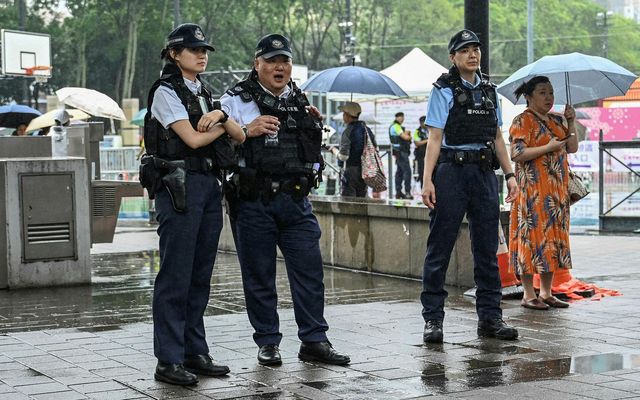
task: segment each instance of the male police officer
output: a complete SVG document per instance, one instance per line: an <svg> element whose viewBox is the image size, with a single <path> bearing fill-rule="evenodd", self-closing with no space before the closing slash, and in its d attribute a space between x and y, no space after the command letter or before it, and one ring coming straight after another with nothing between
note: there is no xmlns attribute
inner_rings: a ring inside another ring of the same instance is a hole
<svg viewBox="0 0 640 400"><path fill-rule="evenodd" d="M435 82L430 98L427 119L430 134L427 146L427 157L424 170L423 203L432 209L426 258L424 263L422 301L425 324L423 339L425 343L439 343L443 341L444 302L447 295L444 284L447 267L462 219L466 213L470 230L474 262L474 274L477 287L476 309L479 319L477 331L479 336L510 340L517 339L518 331L504 323L500 306L501 296L501 285L497 263L499 207L497 180L493 170L499 165L505 173L509 193L506 200L512 202L517 193L517 186L500 128L501 120L494 86L480 74L481 43L471 30L462 30L451 38L448 48L453 66Z"/></svg>
<svg viewBox="0 0 640 400"><path fill-rule="evenodd" d="M284 258L290 283L299 338L302 342L298 355L300 359L342 365L350 362L350 358L335 351L326 336L328 325L323 316L324 302L323 267L319 246L320 230L307 195L319 176L322 164L321 147L322 130L319 111L310 106L304 94L291 82L292 56L289 40L280 34L271 34L262 38L257 45L253 69L249 77L228 91L221 99L223 109L241 124L247 135L243 150L239 179L239 197L235 219L235 241L241 267L248 317L255 331L254 340L259 347L258 360L261 365L277 365L282 362L278 347L282 337L279 328L275 280L276 270L276 245L280 248Z"/></svg>
<svg viewBox="0 0 640 400"><path fill-rule="evenodd" d="M417 170L418 176L417 180L422 187L423 183L424 161L428 139L428 135L429 133L426 124L425 125L426 116L421 116L419 119L419 127L415 131L413 135L413 139L415 146L414 154L415 160L417 164Z"/></svg>
<svg viewBox="0 0 640 400"><path fill-rule="evenodd" d="M402 126L405 116L403 112L397 112L394 121L389 128L389 135L392 148L392 153L396 160L395 187L397 199L413 199L411 192L411 169L409 160L411 141L411 132L407 130ZM403 181L405 188L405 193L402 192Z"/></svg>

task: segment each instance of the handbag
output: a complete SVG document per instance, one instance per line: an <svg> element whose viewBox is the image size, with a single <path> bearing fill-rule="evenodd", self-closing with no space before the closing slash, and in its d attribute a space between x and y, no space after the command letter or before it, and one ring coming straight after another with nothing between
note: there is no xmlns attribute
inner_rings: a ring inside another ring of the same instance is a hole
<svg viewBox="0 0 640 400"><path fill-rule="evenodd" d="M579 176L574 173L573 171L569 170L569 176L568 189L570 200L570 205L572 205L589 194L589 192Z"/></svg>
<svg viewBox="0 0 640 400"><path fill-rule="evenodd" d="M362 178L367 186L371 187L374 192L382 192L387 190L387 179L382 167L382 162L378 151L369 137L370 131L367 127L365 130L364 145L361 157L362 171Z"/></svg>

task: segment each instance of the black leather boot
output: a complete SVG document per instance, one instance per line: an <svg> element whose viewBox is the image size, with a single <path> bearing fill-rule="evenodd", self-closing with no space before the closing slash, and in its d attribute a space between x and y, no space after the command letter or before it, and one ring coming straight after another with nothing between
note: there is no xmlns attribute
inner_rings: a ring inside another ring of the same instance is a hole
<svg viewBox="0 0 640 400"><path fill-rule="evenodd" d="M425 327L423 333L423 343L443 343L443 320L429 320L425 322Z"/></svg>
<svg viewBox="0 0 640 400"><path fill-rule="evenodd" d="M516 340L518 337L518 333L517 329L508 325L501 319L495 319L491 320L479 320L478 325L477 332L478 336L485 337L495 338L503 340Z"/></svg>
<svg viewBox="0 0 640 400"><path fill-rule="evenodd" d="M175 385L188 386L196 385L198 382L197 376L185 370L183 364L167 364L160 362L158 362L154 376L155 380L161 381Z"/></svg>
<svg viewBox="0 0 640 400"><path fill-rule="evenodd" d="M299 359L306 361L317 361L328 364L339 365L345 365L350 363L350 357L347 355L341 354L334 350L330 342L328 341L321 342L302 342L299 351Z"/></svg>
<svg viewBox="0 0 640 400"><path fill-rule="evenodd" d="M190 356L185 356L184 367L187 371L192 373L197 374L216 377L219 376L224 376L230 372L229 368L225 365L218 365L213 362L212 358L208 355L194 355Z"/></svg>
<svg viewBox="0 0 640 400"><path fill-rule="evenodd" d="M274 344L269 344L260 346L257 358L260 365L270 366L275 365L279 365L282 363L278 345Z"/></svg>

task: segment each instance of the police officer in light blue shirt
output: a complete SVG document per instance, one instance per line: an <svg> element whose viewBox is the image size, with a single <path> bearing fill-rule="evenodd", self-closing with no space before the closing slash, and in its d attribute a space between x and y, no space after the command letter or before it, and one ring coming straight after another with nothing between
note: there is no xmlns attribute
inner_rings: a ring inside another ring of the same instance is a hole
<svg viewBox="0 0 640 400"><path fill-rule="evenodd" d="M501 298L501 283L497 263L498 227L500 214L497 179L493 170L501 167L505 174L509 191L506 201L513 201L517 193L517 186L500 128L501 120L495 88L480 72L481 43L471 30L462 30L452 37L448 46L452 67L436 81L430 97L426 123L430 132L424 169L422 199L430 209L430 230L423 272L422 313L425 324L422 340L426 343L443 343L444 304L447 294L444 285L447 268L462 220L466 215L469 225L474 263L474 277L477 285L476 296L476 310L479 318L477 334L482 337L492 337L505 340L512 340L518 338L518 331L502 321Z"/></svg>
<svg viewBox="0 0 640 400"><path fill-rule="evenodd" d="M150 112L145 117L145 155L142 160L141 181L155 202L157 213L160 256L160 269L155 279L153 296L154 354L158 361L154 376L156 380L182 386L198 384L198 375L221 376L229 373L229 367L214 363L209 353L203 318L209 299L211 277L222 225L221 188L221 171L233 163L235 156L230 139L243 142L244 134L239 125L220 110L215 110L210 91L203 86L198 75L206 69L209 51L214 51L198 25L186 23L179 26L169 34L166 46L160 54L165 61L161 77L152 86L148 99Z"/></svg>

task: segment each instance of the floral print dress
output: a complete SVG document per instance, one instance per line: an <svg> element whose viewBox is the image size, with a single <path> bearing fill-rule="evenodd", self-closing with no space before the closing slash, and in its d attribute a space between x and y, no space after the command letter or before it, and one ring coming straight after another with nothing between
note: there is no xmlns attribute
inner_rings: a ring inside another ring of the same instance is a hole
<svg viewBox="0 0 640 400"><path fill-rule="evenodd" d="M516 163L515 173L520 192L511 207L509 241L510 269L519 275L529 275L556 271L560 268L568 269L572 267L569 244L570 202L568 191L569 170L566 150L547 153L530 161ZM513 158L526 149L546 145L553 137L564 139L567 135L567 130L562 124L562 118L550 113L548 121L544 121L531 111L527 110L514 119L510 131L511 153Z"/></svg>

